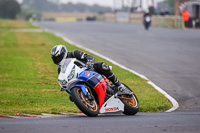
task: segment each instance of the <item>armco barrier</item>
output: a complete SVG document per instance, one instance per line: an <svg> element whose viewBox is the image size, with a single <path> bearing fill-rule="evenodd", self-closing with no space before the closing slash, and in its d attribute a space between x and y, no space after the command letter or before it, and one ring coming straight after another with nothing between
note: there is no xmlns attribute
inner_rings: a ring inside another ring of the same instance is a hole
<svg viewBox="0 0 200 133"><path fill-rule="evenodd" d="M161 27L172 28L183 29L184 27L184 23L181 16L153 16L152 19L152 26Z"/></svg>
<svg viewBox="0 0 200 133"><path fill-rule="evenodd" d="M182 29L184 28L184 23L181 16L173 16L169 15L171 16L152 16L152 26L159 27L173 28ZM143 23L143 14L139 14L135 13L137 14L130 14L129 17L129 23L134 23L139 24ZM116 15L113 13L107 13L103 15L105 16L104 17L100 16L104 19L100 19L107 22L117 22Z"/></svg>

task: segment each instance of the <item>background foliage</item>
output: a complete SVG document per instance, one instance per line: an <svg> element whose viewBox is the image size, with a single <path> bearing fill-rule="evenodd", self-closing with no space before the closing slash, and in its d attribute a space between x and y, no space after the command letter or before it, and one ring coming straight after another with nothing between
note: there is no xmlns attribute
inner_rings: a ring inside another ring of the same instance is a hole
<svg viewBox="0 0 200 133"><path fill-rule="evenodd" d="M16 19L18 13L19 14L21 10L21 7L19 3L15 0L0 0L0 18L9 19Z"/></svg>

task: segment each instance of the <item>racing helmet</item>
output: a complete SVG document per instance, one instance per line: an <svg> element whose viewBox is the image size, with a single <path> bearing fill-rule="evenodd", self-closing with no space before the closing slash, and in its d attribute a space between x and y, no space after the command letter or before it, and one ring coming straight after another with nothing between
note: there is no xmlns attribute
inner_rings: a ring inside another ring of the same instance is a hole
<svg viewBox="0 0 200 133"><path fill-rule="evenodd" d="M149 9L145 9L145 13L150 13Z"/></svg>
<svg viewBox="0 0 200 133"><path fill-rule="evenodd" d="M63 45L57 45L53 47L51 51L51 57L53 61L56 65L62 65L63 58L64 60L67 56L67 52L68 54L67 48Z"/></svg>

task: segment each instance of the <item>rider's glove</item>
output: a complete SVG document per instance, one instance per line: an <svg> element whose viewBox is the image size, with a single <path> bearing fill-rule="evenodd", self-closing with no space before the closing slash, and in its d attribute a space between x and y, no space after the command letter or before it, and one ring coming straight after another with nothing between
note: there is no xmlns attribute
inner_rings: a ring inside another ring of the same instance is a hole
<svg viewBox="0 0 200 133"><path fill-rule="evenodd" d="M93 60L88 60L86 64L86 68L90 69L93 68L94 63Z"/></svg>

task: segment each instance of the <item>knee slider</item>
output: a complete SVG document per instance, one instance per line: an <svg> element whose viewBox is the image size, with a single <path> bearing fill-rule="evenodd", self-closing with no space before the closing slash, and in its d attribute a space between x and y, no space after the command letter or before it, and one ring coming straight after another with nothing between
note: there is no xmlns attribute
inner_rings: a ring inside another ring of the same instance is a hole
<svg viewBox="0 0 200 133"><path fill-rule="evenodd" d="M103 64L101 66L102 70L106 71L110 71L110 70L109 66L105 63L101 63Z"/></svg>

